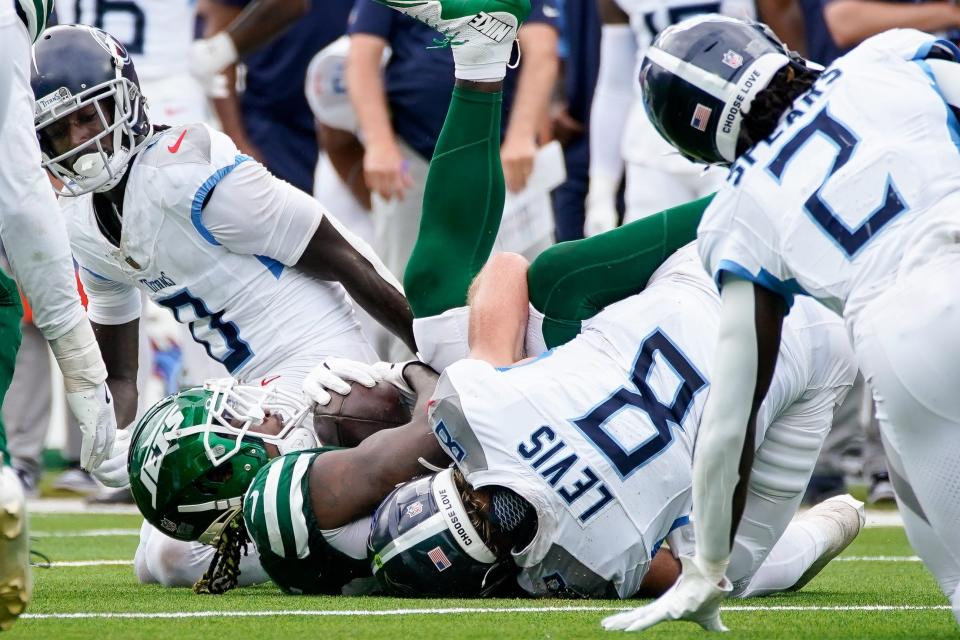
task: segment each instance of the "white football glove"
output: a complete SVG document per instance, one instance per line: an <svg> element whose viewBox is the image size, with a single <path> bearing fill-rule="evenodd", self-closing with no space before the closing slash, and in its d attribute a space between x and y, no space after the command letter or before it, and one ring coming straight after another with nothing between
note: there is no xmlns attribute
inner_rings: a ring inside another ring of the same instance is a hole
<svg viewBox="0 0 960 640"><path fill-rule="evenodd" d="M117 431L113 400L107 385L103 382L90 389L66 393L68 405L78 421L82 433L81 456L80 461L83 468L89 471L95 470L110 454Z"/></svg>
<svg viewBox="0 0 960 640"><path fill-rule="evenodd" d="M616 208L617 191L620 185L603 176L591 176L589 189L585 203L585 213L584 236L591 237L616 228L618 223L618 212Z"/></svg>
<svg viewBox="0 0 960 640"><path fill-rule="evenodd" d="M708 631L728 631L721 621L719 613L720 605L732 589L732 584L724 577L722 588L705 578L692 556L681 556L682 574L676 583L662 596L650 604L622 613L605 618L601 625L607 630L642 631L663 621L680 620L694 621Z"/></svg>
<svg viewBox="0 0 960 640"><path fill-rule="evenodd" d="M303 382L303 390L308 399L318 405L324 406L331 401L330 391L343 395L349 394L352 381L369 388L374 386L381 378L372 365L343 358L332 357L325 360L314 368L306 377Z"/></svg>
<svg viewBox="0 0 960 640"><path fill-rule="evenodd" d="M191 45L189 57L191 73L203 87L208 97L213 98L222 98L227 97L227 78L222 72L227 67L237 61L238 55L235 44L226 32L221 32L209 38L197 40Z"/></svg>
<svg viewBox="0 0 960 640"><path fill-rule="evenodd" d="M421 364L419 360L410 360L398 363L382 362L378 362L373 365L373 369L379 377L379 379L392 385L398 389L402 397L403 402L408 408L412 408L416 403L417 395L404 377L403 372L408 365L416 363Z"/></svg>
<svg viewBox="0 0 960 640"><path fill-rule="evenodd" d="M127 466L128 454L131 441L131 428L118 430L110 455L105 461L91 472L92 476L106 486L112 488L124 488L130 486L130 481Z"/></svg>

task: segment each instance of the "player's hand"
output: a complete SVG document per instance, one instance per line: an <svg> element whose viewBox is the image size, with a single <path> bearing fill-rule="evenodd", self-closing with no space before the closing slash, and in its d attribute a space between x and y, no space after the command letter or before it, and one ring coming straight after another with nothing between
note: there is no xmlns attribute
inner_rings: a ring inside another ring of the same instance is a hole
<svg viewBox="0 0 960 640"><path fill-rule="evenodd" d="M405 378L403 374L405 368L411 364L420 364L420 360L412 360L398 363L382 362L378 362L373 365L374 370L382 381L389 383L398 389L404 403L407 407L411 408L416 404L417 395Z"/></svg>
<svg viewBox="0 0 960 640"><path fill-rule="evenodd" d="M102 464L92 471L92 476L106 486L112 488L124 488L130 486L130 481L127 466L128 454L131 441L131 434L129 428L118 430L110 455Z"/></svg>
<svg viewBox="0 0 960 640"><path fill-rule="evenodd" d="M535 141L531 138L516 136L507 136L501 148L501 159L506 186L512 192L516 193L522 191L526 186L533 169L537 148Z"/></svg>
<svg viewBox="0 0 960 640"><path fill-rule="evenodd" d="M414 184L407 170L407 162L395 141L391 139L384 141L371 141L367 143L363 160L364 179L369 189L383 198L389 200L395 198L402 200L406 191Z"/></svg>
<svg viewBox="0 0 960 640"><path fill-rule="evenodd" d="M342 358L332 357L325 360L314 368L305 378L303 384L303 390L308 399L318 405L325 406L331 401L330 391L343 395L349 394L352 382L358 383L368 388L372 387L381 379L374 366L361 362Z"/></svg>
<svg viewBox="0 0 960 640"><path fill-rule="evenodd" d="M681 555L682 574L676 583L663 595L651 604L605 618L601 625L607 630L642 631L663 621L680 620L694 621L708 631L728 631L721 621L719 613L720 605L732 589L732 584L724 577L723 586L714 584L703 576L693 557Z"/></svg>
<svg viewBox="0 0 960 640"><path fill-rule="evenodd" d="M82 434L80 465L86 470L93 471L110 455L116 435L116 422L113 400L106 383L99 383L93 388L67 393L67 402L78 421Z"/></svg>
<svg viewBox="0 0 960 640"><path fill-rule="evenodd" d="M238 53L231 37L224 31L209 38L197 40L191 45L189 56L190 72L203 87L206 94L211 98L224 98L228 96L227 85L227 77L222 73L224 69L238 60Z"/></svg>
<svg viewBox="0 0 960 640"><path fill-rule="evenodd" d="M586 199L585 206L586 210L585 214L584 235L590 237L609 231L617 227L618 223L618 213L616 207L616 196L619 185L615 184L611 181L601 177L591 177L589 190Z"/></svg>

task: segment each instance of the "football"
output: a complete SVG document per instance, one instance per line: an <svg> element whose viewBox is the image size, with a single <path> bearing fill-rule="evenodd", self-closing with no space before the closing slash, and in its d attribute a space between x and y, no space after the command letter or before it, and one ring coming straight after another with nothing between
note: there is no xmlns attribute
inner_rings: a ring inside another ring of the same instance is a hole
<svg viewBox="0 0 960 640"><path fill-rule="evenodd" d="M357 383L352 384L350 393L343 395L331 392L332 400L326 405L316 407L314 414L314 428L323 445L350 447L355 446L374 433L383 429L393 428L409 422L411 415L407 407L403 404L401 394L393 385L379 381L375 386L369 388Z"/></svg>

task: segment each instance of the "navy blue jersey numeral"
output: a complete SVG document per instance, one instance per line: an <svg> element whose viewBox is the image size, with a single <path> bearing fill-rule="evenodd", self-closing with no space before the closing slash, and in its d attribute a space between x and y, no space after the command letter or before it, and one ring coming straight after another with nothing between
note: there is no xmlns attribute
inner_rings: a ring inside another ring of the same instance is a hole
<svg viewBox="0 0 960 640"><path fill-rule="evenodd" d="M81 5L84 0L76 0L74 14L78 23L92 25L104 31L104 16L109 13L121 13L129 15L133 23L133 35L131 41L121 42L130 54L142 54L144 50L145 24L146 19L143 11L133 0L95 0L95 14L93 18L81 15Z"/></svg>
<svg viewBox="0 0 960 640"><path fill-rule="evenodd" d="M877 234L896 217L909 209L898 193L891 177L887 175L883 203L856 228L851 228L838 217L823 197L823 192L830 178L850 161L860 142L852 130L833 117L825 107L806 125L797 132L783 147L766 169L779 183L790 163L801 149L817 135L822 136L836 148L836 156L829 171L814 193L804 203L805 211L821 230L832 239L848 258L852 258Z"/></svg>
<svg viewBox="0 0 960 640"><path fill-rule="evenodd" d="M595 447L608 459L619 474L624 479L667 449L674 439L671 423L680 428L696 394L707 385L707 381L679 349L661 330L657 329L643 341L638 353L631 378L632 388L621 387L584 416L572 422ZM631 450L627 450L608 431L604 426L610 419L623 410L637 410L647 414L657 433ZM646 381L654 364L654 357L658 351L663 361L671 366L681 381L671 404L662 404Z"/></svg>
<svg viewBox="0 0 960 640"><path fill-rule="evenodd" d="M158 304L171 309L176 319L182 322L181 316L184 310L189 309L197 320L189 321L190 332L195 341L203 345L210 357L222 363L228 371L232 374L238 370L253 356L253 352L248 344L240 337L237 325L230 321L223 321L224 311L211 312L202 300L193 296L186 289L165 299L157 300ZM206 322L211 330L218 332L224 341L224 348L217 348L217 353L210 343L197 337L195 331L195 325L199 322Z"/></svg>

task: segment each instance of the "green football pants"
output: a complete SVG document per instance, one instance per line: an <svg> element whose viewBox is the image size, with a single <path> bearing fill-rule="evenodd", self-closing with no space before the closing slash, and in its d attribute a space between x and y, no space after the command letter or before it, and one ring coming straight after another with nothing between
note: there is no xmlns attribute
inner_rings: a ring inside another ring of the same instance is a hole
<svg viewBox="0 0 960 640"><path fill-rule="evenodd" d="M17 352L21 342L21 322L23 311L18 290L14 281L6 274L0 271L0 406L12 381L15 365ZM0 451L6 464L10 462L7 446L6 428L0 416Z"/></svg>
<svg viewBox="0 0 960 640"><path fill-rule="evenodd" d="M458 88L454 90L448 113L429 167L418 238L404 275L404 286L415 318L431 317L466 304L469 286L489 258L502 218L505 189L500 156L501 95ZM713 195L661 212L593 238L558 244L543 252L532 264L527 277L531 304L545 316L543 330L549 348L570 340L579 332L581 323L608 305L643 290L649 278L670 254L693 240L701 217Z"/></svg>

